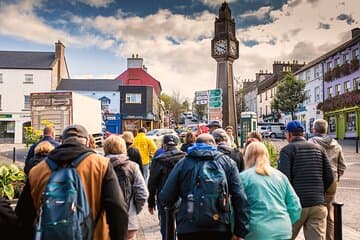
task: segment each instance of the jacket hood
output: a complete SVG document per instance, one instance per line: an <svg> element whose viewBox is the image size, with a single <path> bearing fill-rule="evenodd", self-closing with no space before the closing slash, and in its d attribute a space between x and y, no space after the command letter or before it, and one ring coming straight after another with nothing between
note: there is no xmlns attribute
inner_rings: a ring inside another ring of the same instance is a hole
<svg viewBox="0 0 360 240"><path fill-rule="evenodd" d="M53 151L49 153L48 157L58 163L63 164L71 162L79 156L87 152L91 152L96 153L91 149L82 144L76 143L65 143L54 149Z"/></svg>
<svg viewBox="0 0 360 240"><path fill-rule="evenodd" d="M217 147L215 146L202 143L196 143L196 144L188 149L188 157L200 160L211 160L213 159L220 154L222 154L218 151L216 151L217 149Z"/></svg>
<svg viewBox="0 0 360 240"><path fill-rule="evenodd" d="M110 154L105 156L105 157L109 158L111 163L112 163L113 167L121 166L125 164L128 160L129 162L129 157L125 154Z"/></svg>
<svg viewBox="0 0 360 240"><path fill-rule="evenodd" d="M219 145L218 143L217 150L227 155L231 154L233 150L234 149L229 146L223 143L220 143Z"/></svg>
<svg viewBox="0 0 360 240"><path fill-rule="evenodd" d="M312 140L313 142L318 144L322 146L323 148L327 149L334 148L336 145L336 141L334 141L334 139L328 136L324 135L317 135L312 138Z"/></svg>
<svg viewBox="0 0 360 240"><path fill-rule="evenodd" d="M185 153L177 149L168 151L165 152L160 154L153 159L154 160L158 161L161 164L171 168L174 167L177 162L185 156Z"/></svg>

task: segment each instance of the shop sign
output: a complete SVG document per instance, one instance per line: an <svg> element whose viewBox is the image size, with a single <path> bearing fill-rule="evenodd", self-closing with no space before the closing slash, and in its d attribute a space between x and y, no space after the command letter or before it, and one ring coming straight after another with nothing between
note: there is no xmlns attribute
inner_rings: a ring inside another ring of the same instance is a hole
<svg viewBox="0 0 360 240"><path fill-rule="evenodd" d="M0 118L12 118L12 114L0 114Z"/></svg>

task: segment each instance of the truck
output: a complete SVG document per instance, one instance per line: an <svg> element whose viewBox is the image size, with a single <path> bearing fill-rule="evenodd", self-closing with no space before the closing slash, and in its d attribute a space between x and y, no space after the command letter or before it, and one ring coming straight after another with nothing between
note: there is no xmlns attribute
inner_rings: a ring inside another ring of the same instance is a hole
<svg viewBox="0 0 360 240"><path fill-rule="evenodd" d="M46 121L54 124L56 139L59 139L63 131L68 125L79 124L83 125L94 138L97 145L101 146L103 142L102 124L103 124L102 118L101 105L99 100L73 92L59 92L55 91L53 92L44 92L32 93L30 94L31 114L31 121L32 127L36 130L40 130L46 127L42 124Z"/></svg>

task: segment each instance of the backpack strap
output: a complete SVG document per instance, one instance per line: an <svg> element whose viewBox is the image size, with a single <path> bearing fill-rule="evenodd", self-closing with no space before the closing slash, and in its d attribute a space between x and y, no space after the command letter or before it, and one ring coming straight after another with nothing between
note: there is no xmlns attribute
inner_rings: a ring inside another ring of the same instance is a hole
<svg viewBox="0 0 360 240"><path fill-rule="evenodd" d="M87 152L82 154L72 161L69 165L70 167L75 168L79 165L82 160L86 158L86 157L95 152ZM52 172L56 171L61 168L64 168L57 163L57 162L52 159L51 159L48 157L46 157L45 160L49 167Z"/></svg>

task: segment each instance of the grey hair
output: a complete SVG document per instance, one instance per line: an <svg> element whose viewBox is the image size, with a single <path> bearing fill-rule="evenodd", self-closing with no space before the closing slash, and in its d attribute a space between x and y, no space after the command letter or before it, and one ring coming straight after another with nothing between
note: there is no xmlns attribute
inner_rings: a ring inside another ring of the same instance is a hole
<svg viewBox="0 0 360 240"><path fill-rule="evenodd" d="M317 119L316 121L315 119L314 126L315 132L321 134L325 134L327 133L328 125L327 121L323 119Z"/></svg>

